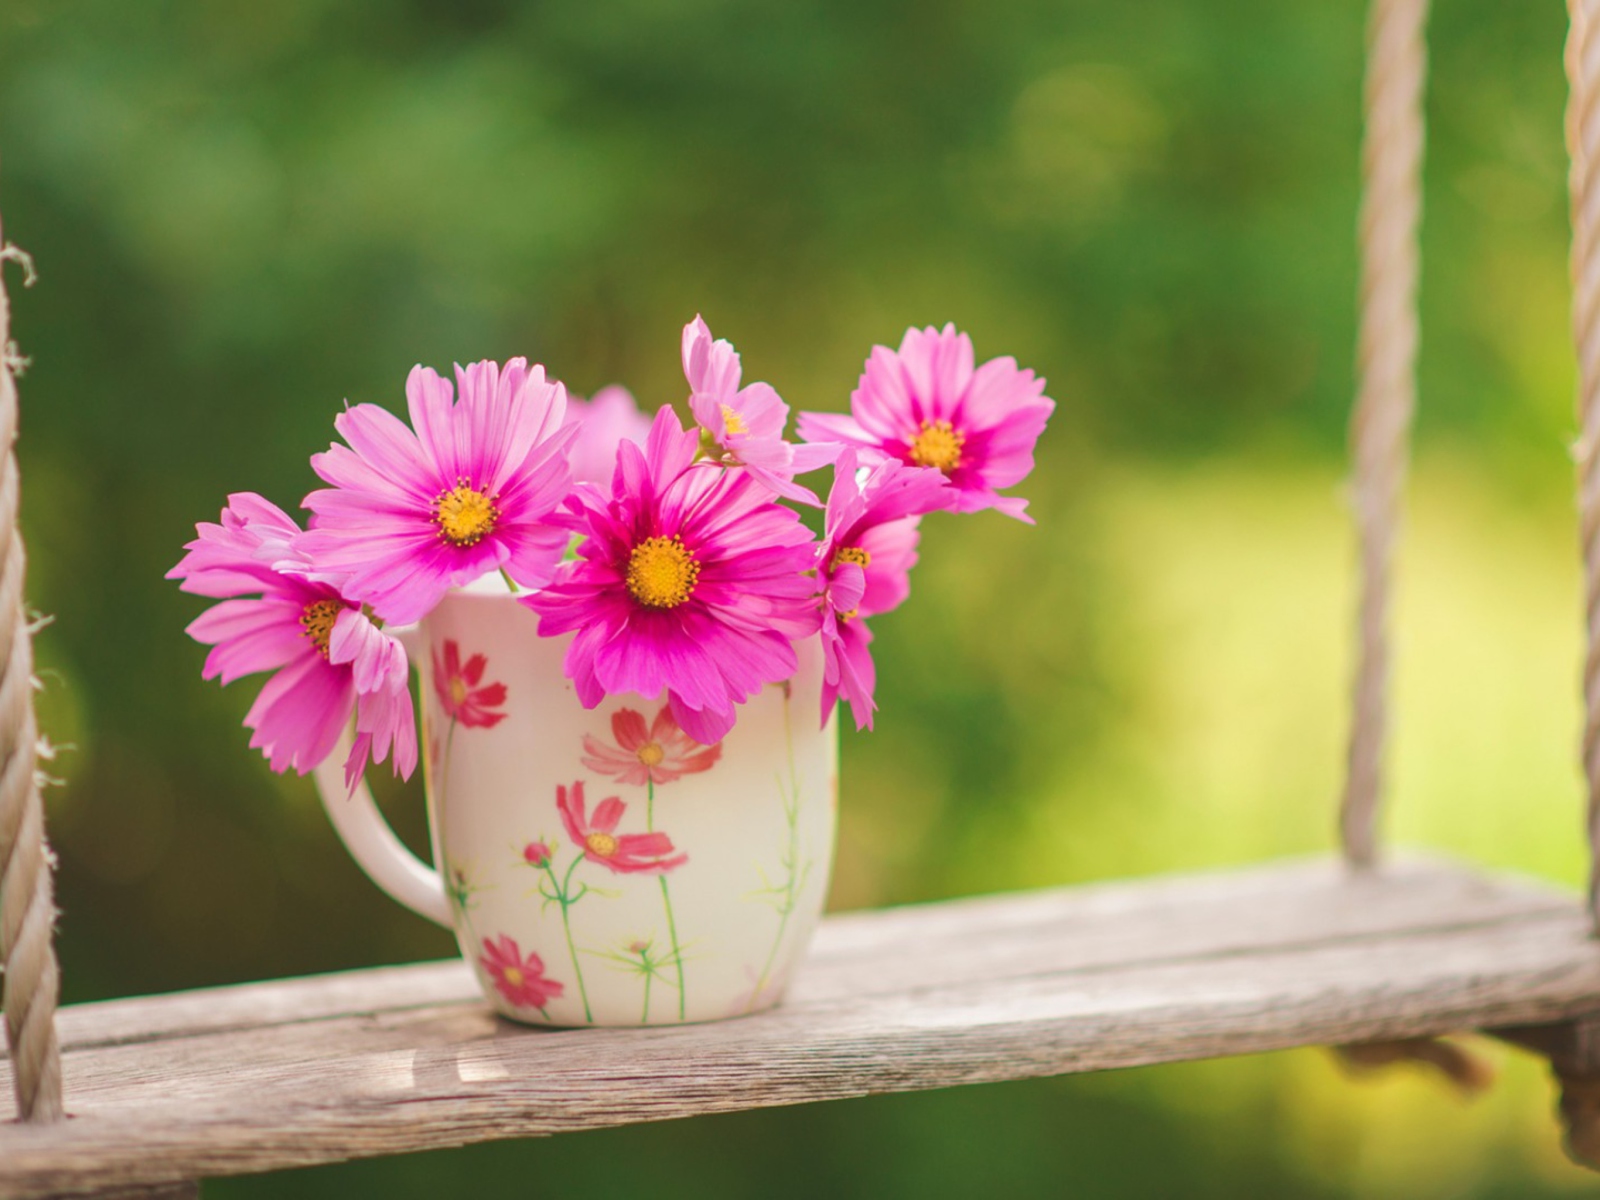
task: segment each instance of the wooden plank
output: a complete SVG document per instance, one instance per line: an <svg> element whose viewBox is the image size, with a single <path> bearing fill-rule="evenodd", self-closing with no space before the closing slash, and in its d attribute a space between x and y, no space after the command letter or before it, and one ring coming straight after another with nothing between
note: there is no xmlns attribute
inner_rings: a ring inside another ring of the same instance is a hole
<svg viewBox="0 0 1600 1200"><path fill-rule="evenodd" d="M829 916L819 929L790 999L895 986L894 967L909 962L922 981L958 981L985 966L998 967L1028 946L1039 956L1039 965L1106 966L1179 952L1194 955L1276 947L1404 929L1449 928L1571 907L1569 894L1518 878L1466 871L1446 860L1417 857L1395 862L1378 875L1350 877L1339 862L1319 857L1251 868L980 897ZM65 1049L257 1027L364 1012L377 1013L473 999L479 994L471 970L458 960L445 961L71 1006L60 1011L58 1028ZM944 947L938 959L921 951Z"/></svg>
<svg viewBox="0 0 1600 1200"><path fill-rule="evenodd" d="M244 1172L755 1107L1330 1043L1428 1035L1457 1029L1552 1022L1600 1008L1600 955L1574 899L1548 888L1435 863L1412 864L1354 881L1327 863L1311 863L1244 873L980 899L829 919L787 1005L773 1013L715 1025L620 1031L543 1031L516 1027L452 992L452 968L438 964L316 979L94 1006L108 1033L77 1025L67 1051L68 1106L77 1119L49 1128L0 1128L0 1195L29 1196Z"/></svg>
<svg viewBox="0 0 1600 1200"><path fill-rule="evenodd" d="M63 1008L58 1015L58 1034L65 1050L271 1026L365 1012L390 1011L471 1000L480 994L471 970L460 958L438 962L334 973L307 978L200 989L168 995L83 1004ZM0 1062L8 1056L0 1044Z"/></svg>

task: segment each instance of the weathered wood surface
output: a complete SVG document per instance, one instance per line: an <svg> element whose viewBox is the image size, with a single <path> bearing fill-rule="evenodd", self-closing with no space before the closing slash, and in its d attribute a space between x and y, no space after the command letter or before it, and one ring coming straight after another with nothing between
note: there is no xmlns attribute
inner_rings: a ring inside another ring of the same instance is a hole
<svg viewBox="0 0 1600 1200"><path fill-rule="evenodd" d="M983 898L828 918L782 1009L718 1025L613 1031L524 1029L490 1015L462 963L436 963L66 1008L61 1015L70 1121L53 1127L0 1126L0 1196L31 1196L240 1173L514 1137L834 1098L1483 1027L1541 1024L1600 1010L1600 956L1575 897L1540 885L1439 862L1400 863L1373 877L1350 877L1334 862L1312 861L1240 872Z"/></svg>

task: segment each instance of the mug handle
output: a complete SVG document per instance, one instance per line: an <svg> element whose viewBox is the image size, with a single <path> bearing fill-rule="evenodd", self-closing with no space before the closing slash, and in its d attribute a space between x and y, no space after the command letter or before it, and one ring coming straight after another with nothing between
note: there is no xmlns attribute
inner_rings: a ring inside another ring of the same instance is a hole
<svg viewBox="0 0 1600 1200"><path fill-rule="evenodd" d="M353 728L347 728L331 755L312 772L316 787L336 832L361 869L394 900L422 916L448 929L454 928L445 886L438 872L418 859L395 835L377 807L363 777L352 792L346 792L343 764L353 744Z"/></svg>

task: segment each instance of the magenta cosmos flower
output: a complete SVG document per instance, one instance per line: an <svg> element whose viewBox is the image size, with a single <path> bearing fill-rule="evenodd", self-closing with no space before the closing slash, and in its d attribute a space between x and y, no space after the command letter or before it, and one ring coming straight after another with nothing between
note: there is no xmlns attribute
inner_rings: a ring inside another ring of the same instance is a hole
<svg viewBox="0 0 1600 1200"><path fill-rule="evenodd" d="M1016 485L1032 471L1034 446L1056 404L1042 393L1046 383L1008 357L993 359L974 369L974 353L969 337L948 323L943 329L908 329L897 352L875 345L851 399L851 415L801 413L797 427L806 441L833 441L856 447L868 465L885 458L942 471L957 492L954 511L969 512L992 508L1030 523L1023 498L999 496L998 489Z"/></svg>
<svg viewBox="0 0 1600 1200"><path fill-rule="evenodd" d="M544 975L545 967L541 957L533 952L523 955L517 942L507 934L501 934L493 941L487 938L482 940L483 951L479 958L480 965L504 998L513 1006L543 1009L551 999L561 997L564 985Z"/></svg>
<svg viewBox="0 0 1600 1200"><path fill-rule="evenodd" d="M611 718L614 744L607 744L590 734L583 737L583 765L627 785L662 784L709 770L721 757L721 745L701 746L679 728L669 705L663 705L648 726L642 713L629 708L620 708Z"/></svg>
<svg viewBox="0 0 1600 1200"><path fill-rule="evenodd" d="M613 385L602 389L587 401L569 396L564 424L576 426L578 431L568 456L574 481L607 485L614 474L619 445L626 440L642 446L648 436L651 419L638 408L632 394L623 386Z"/></svg>
<svg viewBox="0 0 1600 1200"><path fill-rule="evenodd" d="M793 482L794 477L826 465L835 458L840 447L829 444L795 445L783 439L789 408L770 384L756 383L740 388L742 369L739 356L727 340L715 339L699 315L683 329L682 365L691 389L689 403L696 421L723 452L723 462L746 467L760 482L781 496L812 505L820 504L813 492Z"/></svg>
<svg viewBox="0 0 1600 1200"><path fill-rule="evenodd" d="M568 502L578 529L588 535L578 548L579 559L561 565L554 582L522 601L540 615L540 634L550 636L576 631L563 665L585 707L592 708L608 695L635 693L654 701L665 691L678 727L703 746L718 743L735 722L735 707L768 683L789 679L798 667L792 640L816 632L819 618L814 600L813 539L794 512L779 505L749 473L694 461L698 438L665 406L653 424L646 450L623 442L609 497L594 488L579 487Z"/></svg>
<svg viewBox="0 0 1600 1200"><path fill-rule="evenodd" d="M327 759L355 711L357 738L344 766L347 784L352 787L370 758L381 761L391 753L395 773L409 777L416 764L417 745L404 650L329 583L314 577L312 564L292 547L301 530L289 516L257 494L231 495L218 524L201 523L185 557L166 577L179 580L184 591L222 600L189 625L190 636L210 646L202 677L227 684L247 674L274 671L244 719L253 732L250 745L263 751L275 772L293 768L303 775Z"/></svg>
<svg viewBox="0 0 1600 1200"><path fill-rule="evenodd" d="M569 789L557 786L557 807L566 832L582 850L585 858L619 874L646 873L661 874L672 870L689 860L687 854L673 855L674 847L669 835L659 832L617 834L616 830L626 810L625 803L614 796L600 802L591 817L587 812L583 784L580 780Z"/></svg>
<svg viewBox="0 0 1600 1200"><path fill-rule="evenodd" d="M421 619L452 586L462 586L501 568L518 584L535 588L547 582L566 545L568 535L546 522L571 485L565 450L577 430L562 428L566 404L564 387L518 357L503 369L488 360L455 370L460 399L453 401L451 384L429 368L415 367L406 381L411 428L377 405L360 404L340 414L334 425L347 442L311 458L312 467L331 488L312 492L304 502L317 518L299 544L321 567L346 574L344 594L371 605L382 618L404 624Z"/></svg>
<svg viewBox="0 0 1600 1200"><path fill-rule="evenodd" d="M909 595L909 570L916 564L920 516L953 506L958 494L939 471L883 460L858 482L855 451L846 449L836 466L835 482L828 500L824 539L818 551L818 574L823 594L821 635L825 658L822 718L825 723L840 697L849 702L858 729L873 727L875 668L869 648L872 637L865 618L897 608Z"/></svg>
<svg viewBox="0 0 1600 1200"><path fill-rule="evenodd" d="M493 728L508 715L503 711L492 711L506 704L507 688L502 682L480 685L487 666L487 657L481 653L473 654L462 664L458 641L445 639L442 657L436 648L432 657L434 691L445 713L451 720L467 727Z"/></svg>

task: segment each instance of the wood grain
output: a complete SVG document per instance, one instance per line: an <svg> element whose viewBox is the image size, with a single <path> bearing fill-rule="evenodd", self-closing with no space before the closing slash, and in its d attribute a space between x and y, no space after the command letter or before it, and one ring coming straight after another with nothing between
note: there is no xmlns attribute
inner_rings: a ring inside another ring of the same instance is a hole
<svg viewBox="0 0 1600 1200"><path fill-rule="evenodd" d="M1363 879L1321 860L1243 872L992 897L828 918L785 1006L768 1014L712 1025L617 1031L524 1029L490 1015L460 963L436 963L86 1006L62 1011L71 1121L51 1128L0 1127L0 1196L30 1196L174 1181L723 1111L1322 1044L1430 1035L1460 1029L1548 1023L1600 1009L1600 957L1575 898L1536 884L1434 862L1405 863Z"/></svg>

